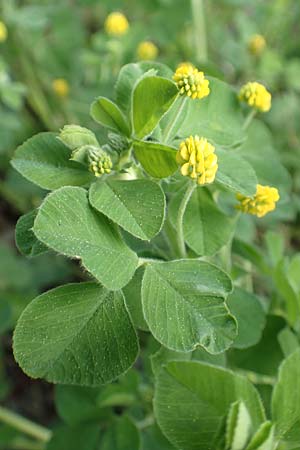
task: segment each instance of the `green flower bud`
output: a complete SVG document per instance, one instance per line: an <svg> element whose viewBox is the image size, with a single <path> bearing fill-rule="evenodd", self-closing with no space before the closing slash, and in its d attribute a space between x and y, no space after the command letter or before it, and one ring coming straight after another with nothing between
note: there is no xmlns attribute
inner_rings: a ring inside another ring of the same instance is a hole
<svg viewBox="0 0 300 450"><path fill-rule="evenodd" d="M110 148L120 154L125 151L129 149L130 145L130 144L127 138L123 136L121 136L115 133L108 133L108 144Z"/></svg>
<svg viewBox="0 0 300 450"><path fill-rule="evenodd" d="M89 145L99 147L97 139L94 133L88 129L77 125L65 125L61 131L58 137L63 143L73 151L85 145Z"/></svg>
<svg viewBox="0 0 300 450"><path fill-rule="evenodd" d="M89 163L89 170L97 177L110 173L113 165L110 156L106 152L99 148L95 147L89 147L87 150L87 155Z"/></svg>

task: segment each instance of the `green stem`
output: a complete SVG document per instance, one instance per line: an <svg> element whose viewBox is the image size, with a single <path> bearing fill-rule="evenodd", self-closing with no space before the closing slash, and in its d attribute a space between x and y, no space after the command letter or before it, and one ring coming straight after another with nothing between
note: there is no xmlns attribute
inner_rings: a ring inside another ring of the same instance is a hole
<svg viewBox="0 0 300 450"><path fill-rule="evenodd" d="M33 441L20 437L21 438L17 438L14 440L9 444L9 448L12 450L44 450L45 448L45 444L38 441Z"/></svg>
<svg viewBox="0 0 300 450"><path fill-rule="evenodd" d="M171 114L169 122L165 128L163 133L162 140L163 143L168 143L169 140L173 133L174 129L178 128L178 126L181 120L181 114L185 106L187 99L187 97L178 96L175 101L174 107L175 111L174 116Z"/></svg>
<svg viewBox="0 0 300 450"><path fill-rule="evenodd" d="M191 6L193 19L194 31L194 40L196 52L196 56L197 62L206 62L208 58L206 31L205 17L204 8L204 0L191 0Z"/></svg>
<svg viewBox="0 0 300 450"><path fill-rule="evenodd" d="M257 110L256 109L252 109L247 116L242 127L243 131L246 131L252 122L252 121L256 115L257 114Z"/></svg>
<svg viewBox="0 0 300 450"><path fill-rule="evenodd" d="M155 420L153 415L148 415L150 416L146 416L142 421L138 422L136 422L136 425L139 430L142 430L155 424Z"/></svg>
<svg viewBox="0 0 300 450"><path fill-rule="evenodd" d="M177 242L178 246L179 254L181 258L186 258L186 250L184 238L183 227L183 219L186 208L192 194L197 185L196 185L195 181L191 181L188 185L187 189L182 199L181 203L179 207L176 225L177 237Z"/></svg>
<svg viewBox="0 0 300 450"><path fill-rule="evenodd" d="M16 429L21 432L22 432L43 442L48 442L51 437L51 431L13 412L12 412L5 408L0 406L0 421Z"/></svg>

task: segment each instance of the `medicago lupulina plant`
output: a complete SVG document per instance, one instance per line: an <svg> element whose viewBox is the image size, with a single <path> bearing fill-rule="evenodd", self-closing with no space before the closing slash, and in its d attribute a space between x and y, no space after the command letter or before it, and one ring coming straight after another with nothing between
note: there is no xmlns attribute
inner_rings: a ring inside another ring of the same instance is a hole
<svg viewBox="0 0 300 450"><path fill-rule="evenodd" d="M156 352L151 358L154 381L154 419L170 442L179 449L275 449L289 441L299 443L299 407L286 387L295 375L300 363L299 351L293 352L283 363L278 381L273 380L272 411L265 410L258 391L246 376L231 370L237 365L231 355L259 343L265 326L268 304L263 305L251 289L246 266L237 267L232 258L232 242L241 257L248 249L238 246L241 224L250 215L260 218L275 210L280 194L275 183L266 183L281 164L275 157L270 161L260 152L259 142L265 140L264 127L254 116L271 108L271 94L258 82L248 82L238 92L222 81L207 77L190 64L181 64L174 73L165 65L145 62L123 66L116 83L113 101L103 97L96 98L91 107L91 117L107 131L107 141L100 144L94 132L78 125L68 124L58 133L41 133L28 140L17 149L12 164L26 179L49 191L39 208L20 218L15 236L20 251L31 257L50 250L80 261L85 281L62 286L44 293L30 303L19 319L14 335L14 355L25 374L57 384L74 385L92 388L113 382L150 355L145 350L150 339ZM299 320L293 309L281 305L281 313L291 327ZM283 398L287 408L282 409Z"/></svg>

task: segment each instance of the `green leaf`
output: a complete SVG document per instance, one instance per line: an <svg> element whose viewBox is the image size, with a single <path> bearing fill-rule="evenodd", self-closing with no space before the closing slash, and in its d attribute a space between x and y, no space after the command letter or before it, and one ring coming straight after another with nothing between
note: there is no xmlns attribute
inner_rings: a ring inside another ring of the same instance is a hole
<svg viewBox="0 0 300 450"><path fill-rule="evenodd" d="M252 427L251 418L247 409L243 401L235 401L230 407L230 408L227 420L226 433L226 448L233 450L243 450L249 439Z"/></svg>
<svg viewBox="0 0 300 450"><path fill-rule="evenodd" d="M260 427L254 435L251 440L249 444L246 448L246 450L274 450L274 427L270 421L265 421Z"/></svg>
<svg viewBox="0 0 300 450"><path fill-rule="evenodd" d="M278 335L278 340L281 348L285 356L286 357L287 357L296 350L300 347L299 339L296 335L289 327L286 327L280 331Z"/></svg>
<svg viewBox="0 0 300 450"><path fill-rule="evenodd" d="M240 193L246 196L251 196L255 194L258 181L254 170L250 164L245 160L234 150L226 150L218 149L216 153L218 157L218 170L216 176L216 181L227 189L231 191Z"/></svg>
<svg viewBox="0 0 300 450"><path fill-rule="evenodd" d="M300 351L299 349L294 352L286 359L284 360L279 369L279 373L278 380L273 390L272 403L272 416L275 427L275 433L277 437L292 445L296 446L300 445Z"/></svg>
<svg viewBox="0 0 300 450"><path fill-rule="evenodd" d="M33 257L48 251L48 247L39 241L38 240L32 230L37 213L37 210L34 210L20 217L16 225L16 244L20 252L24 255L28 257Z"/></svg>
<svg viewBox="0 0 300 450"><path fill-rule="evenodd" d="M49 442L46 446L46 450L72 450L76 449L85 450L95 450L97 441L98 441L100 429L97 424L80 424L80 426L60 426L55 428L52 436Z"/></svg>
<svg viewBox="0 0 300 450"><path fill-rule="evenodd" d="M151 240L160 230L164 221L165 211L165 197L163 192L158 184L149 180L144 180L132 180L128 181L120 180L108 180L105 182L94 183L90 189L89 198L91 205L130 233L139 238L145 240Z"/></svg>
<svg viewBox="0 0 300 450"><path fill-rule="evenodd" d="M280 331L286 324L285 320L278 316L268 314L266 326L263 331L262 339L255 345L246 349L237 349L231 350L228 354L229 362L231 366L237 367L247 371L255 372L259 374L270 376L277 376L278 367L284 356L277 340L277 336Z"/></svg>
<svg viewBox="0 0 300 450"><path fill-rule="evenodd" d="M280 192L289 191L291 187L291 177L280 161L279 156L273 147L272 136L270 132L266 126L262 121L254 120L248 130L248 137L238 152L243 158L251 164L255 171L260 184L274 186L278 188Z"/></svg>
<svg viewBox="0 0 300 450"><path fill-rule="evenodd" d="M178 165L176 161L176 150L172 147L154 142L146 141L134 141L133 145L134 151L136 157L143 167L146 172L150 175L155 178L164 178L168 177L174 173L178 169Z"/></svg>
<svg viewBox="0 0 300 450"><path fill-rule="evenodd" d="M109 291L95 283L81 283L62 286L42 294L30 303L19 319L14 336L14 353L16 360L26 374L34 378L43 378L50 382L65 384L73 384L85 386L95 386L112 381L126 371L135 361L138 351L137 337L124 303L122 292Z"/></svg>
<svg viewBox="0 0 300 450"><path fill-rule="evenodd" d="M98 399L101 389L82 386L77 386L57 385L55 388L55 401L56 409L61 419L69 425L73 425L84 422L91 421L98 421L102 415L107 413L102 410L98 404Z"/></svg>
<svg viewBox="0 0 300 450"><path fill-rule="evenodd" d="M175 448L166 438L162 433L159 428L155 423L154 425L150 427L146 427L143 431L142 438L143 443L142 448L144 450L175 450Z"/></svg>
<svg viewBox="0 0 300 450"><path fill-rule="evenodd" d="M168 67L160 63L154 62L142 62L138 63L131 63L123 66L119 73L119 75L115 86L116 98L118 104L124 113L128 115L132 105L132 92L139 79L144 76L154 75L156 74L163 77L171 78L173 73Z"/></svg>
<svg viewBox="0 0 300 450"><path fill-rule="evenodd" d="M206 364L193 361L169 362L160 372L157 379L154 406L155 415L159 425L164 433L173 445L183 450L214 450L223 430L224 422L232 403L242 400L249 413L255 431L265 419L265 415L262 404L257 391L246 378L224 369Z"/></svg>
<svg viewBox="0 0 300 450"><path fill-rule="evenodd" d="M122 416L121 418L116 419L115 423L111 426L109 428L104 435L101 441L101 450L139 450L141 443L140 435L138 430L132 421L126 416Z"/></svg>
<svg viewBox="0 0 300 450"><path fill-rule="evenodd" d="M232 343L236 335L236 323L223 302L231 291L232 287L230 278L222 271L216 267L205 262L194 260L180 260L166 263L152 263L147 265L142 285L142 300L144 316L152 333L156 339L169 349L177 351L190 352L198 346L202 346L210 353L219 353L227 349Z"/></svg>
<svg viewBox="0 0 300 450"><path fill-rule="evenodd" d="M110 289L118 289L127 284L132 277L137 266L138 258L123 242L115 226L104 216L94 211L88 202L87 193L84 189L76 187L64 187L48 195L41 206L34 224L34 232L38 239L56 251L71 257L81 258L83 265L105 286Z"/></svg>
<svg viewBox="0 0 300 450"><path fill-rule="evenodd" d="M213 255L229 241L234 230L235 224L234 219L230 218L220 210L214 201L209 191L199 186L193 193L186 209L183 220L183 226L185 241L194 252L199 256L208 255ZM176 220L179 206L182 199L183 194L180 190L173 198L170 204L169 213L173 226L176 227Z"/></svg>
<svg viewBox="0 0 300 450"><path fill-rule="evenodd" d="M104 97L99 97L92 103L90 113L92 117L95 121L99 123L103 126L115 131L119 132L129 137L130 135L130 131L126 122L126 120L123 114L116 104L110 100Z"/></svg>
<svg viewBox="0 0 300 450"><path fill-rule="evenodd" d="M228 298L227 302L229 309L236 319L238 324L238 335L233 345L233 347L242 349L243 348L251 347L259 342L266 324L266 315L259 299L255 295L244 290L236 286L233 292Z"/></svg>
<svg viewBox="0 0 300 450"><path fill-rule="evenodd" d="M13 167L27 179L41 187L49 190L53 190L66 185L75 186L85 185L94 178L88 170L80 164L70 160L70 151L63 143L59 141L54 133L47 132L38 134L29 139L16 150L12 163Z"/></svg>
<svg viewBox="0 0 300 450"><path fill-rule="evenodd" d="M144 267L139 267L130 282L123 288L123 292L125 297L125 302L133 322L136 327L144 331L150 331L144 317L142 308L141 293L142 281L144 273Z"/></svg>
<svg viewBox="0 0 300 450"><path fill-rule="evenodd" d="M165 113L168 111L178 94L178 90L175 83L165 78L149 76L141 79L137 84L133 92L133 106L132 115L134 131L136 138L142 138L151 133Z"/></svg>
<svg viewBox="0 0 300 450"><path fill-rule="evenodd" d="M236 92L227 84L219 80L213 78L209 78L211 91L209 95L199 101L195 100L187 103L188 108L183 123L178 131L178 135L184 138L193 135L203 136L215 144L223 146L230 146L242 141L244 138L245 134L242 130L243 118L238 100Z"/></svg>

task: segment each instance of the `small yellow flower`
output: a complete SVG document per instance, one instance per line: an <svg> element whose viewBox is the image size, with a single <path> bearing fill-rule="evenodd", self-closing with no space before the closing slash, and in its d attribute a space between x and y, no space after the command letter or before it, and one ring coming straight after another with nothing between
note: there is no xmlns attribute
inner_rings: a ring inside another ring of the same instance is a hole
<svg viewBox="0 0 300 450"><path fill-rule="evenodd" d="M112 36L120 36L124 35L127 31L129 27L129 24L127 19L125 15L119 12L113 12L107 16L107 17L104 25L106 33Z"/></svg>
<svg viewBox="0 0 300 450"><path fill-rule="evenodd" d="M249 52L256 56L260 55L264 50L266 46L266 42L265 38L262 35L258 34L254 34L250 39L248 43Z"/></svg>
<svg viewBox="0 0 300 450"><path fill-rule="evenodd" d="M248 105L262 112L266 112L270 110L271 106L271 93L267 91L267 89L261 84L257 82L249 82L242 87L238 96L241 101L248 103Z"/></svg>
<svg viewBox="0 0 300 450"><path fill-rule="evenodd" d="M89 169L96 177L100 177L104 174L106 174L110 173L113 165L110 156L104 151L99 148L93 147L91 146L88 150Z"/></svg>
<svg viewBox="0 0 300 450"><path fill-rule="evenodd" d="M178 88L181 95L185 95L194 99L200 99L205 97L209 95L210 91L209 86L209 80L205 79L204 73L193 67L193 65L189 63L183 63L177 67L176 71L173 78L176 83Z"/></svg>
<svg viewBox="0 0 300 450"><path fill-rule="evenodd" d="M0 43L2 43L6 41L8 33L6 25L1 20L0 23Z"/></svg>
<svg viewBox="0 0 300 450"><path fill-rule="evenodd" d="M52 83L52 88L56 95L60 97L65 97L69 94L69 90L70 90L68 82L65 79L61 78L57 78L59 79L54 79Z"/></svg>
<svg viewBox="0 0 300 450"><path fill-rule="evenodd" d="M180 63L179 63L177 67L177 69L182 69L182 68L186 70L186 71L195 69L195 67L192 63L185 61Z"/></svg>
<svg viewBox="0 0 300 450"><path fill-rule="evenodd" d="M235 207L245 213L247 213L261 217L265 215L269 212L274 210L276 206L276 202L280 199L279 193L277 189L273 187L265 186L258 184L256 194L252 197L248 197L241 194L236 195L237 199L240 203Z"/></svg>
<svg viewBox="0 0 300 450"><path fill-rule="evenodd" d="M156 45L150 41L143 41L138 45L137 52L137 56L139 60L155 60L158 55L158 49Z"/></svg>
<svg viewBox="0 0 300 450"><path fill-rule="evenodd" d="M209 184L213 182L218 168L217 159L217 155L214 153L215 147L207 141L207 138L196 136L187 138L185 141L181 142L179 149L176 155L176 161L181 167L181 174L196 180L199 185Z"/></svg>

